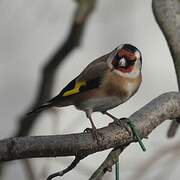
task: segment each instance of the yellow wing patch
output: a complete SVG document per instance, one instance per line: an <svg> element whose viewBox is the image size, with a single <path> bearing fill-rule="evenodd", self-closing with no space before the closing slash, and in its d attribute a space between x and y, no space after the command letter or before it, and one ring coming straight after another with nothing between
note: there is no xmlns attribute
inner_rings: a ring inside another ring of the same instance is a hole
<svg viewBox="0 0 180 180"><path fill-rule="evenodd" d="M80 88L81 87L86 85L86 82L83 80L80 81L75 83L75 85L73 89L67 91L62 95L63 97L68 96L79 93L80 91L79 92Z"/></svg>

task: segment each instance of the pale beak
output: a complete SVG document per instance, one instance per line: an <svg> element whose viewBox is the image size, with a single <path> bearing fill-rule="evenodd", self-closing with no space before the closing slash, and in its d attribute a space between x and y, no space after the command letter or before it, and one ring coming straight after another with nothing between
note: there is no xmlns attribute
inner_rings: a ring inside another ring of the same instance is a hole
<svg viewBox="0 0 180 180"><path fill-rule="evenodd" d="M125 58L121 58L119 62L119 66L122 67L126 67L127 66L126 59Z"/></svg>

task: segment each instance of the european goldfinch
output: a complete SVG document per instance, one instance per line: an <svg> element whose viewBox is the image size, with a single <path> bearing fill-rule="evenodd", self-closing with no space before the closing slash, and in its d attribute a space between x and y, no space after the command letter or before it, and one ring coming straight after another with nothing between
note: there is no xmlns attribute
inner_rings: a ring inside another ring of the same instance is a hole
<svg viewBox="0 0 180 180"><path fill-rule="evenodd" d="M91 124L93 133L96 133L96 128L92 120L92 116L91 116L93 112L101 112L110 116L112 116L106 111L123 103L135 94L141 84L142 76L141 74L142 60L141 52L134 46L129 44L122 44L116 48L111 52L96 59L92 62L74 79L55 97L41 106L28 113L29 114L38 112L54 106L57 107L62 107L66 106L73 105L78 109L84 111Z"/></svg>

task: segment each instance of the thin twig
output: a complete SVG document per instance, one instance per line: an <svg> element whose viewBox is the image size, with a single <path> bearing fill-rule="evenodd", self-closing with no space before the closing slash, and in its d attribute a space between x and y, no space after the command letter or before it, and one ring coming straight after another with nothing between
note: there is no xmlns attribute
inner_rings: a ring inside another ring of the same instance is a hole
<svg viewBox="0 0 180 180"><path fill-rule="evenodd" d="M121 146L123 147L118 147L113 149L109 154L102 164L99 166L89 179L90 180L98 180L102 179L102 178L107 171L110 172L112 171L112 167L118 160L119 156L122 152L127 146Z"/></svg>
<svg viewBox="0 0 180 180"><path fill-rule="evenodd" d="M80 161L81 160L85 157L77 156L76 156L72 163L66 168L64 170L54 173L49 176L48 176L47 180L51 180L56 177L58 176L62 176L71 170L76 167L76 166Z"/></svg>

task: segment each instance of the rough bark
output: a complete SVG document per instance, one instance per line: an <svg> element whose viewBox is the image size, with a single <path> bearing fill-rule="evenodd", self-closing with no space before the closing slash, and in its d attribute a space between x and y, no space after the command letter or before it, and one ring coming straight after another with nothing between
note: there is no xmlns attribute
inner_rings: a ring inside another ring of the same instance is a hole
<svg viewBox="0 0 180 180"><path fill-rule="evenodd" d="M152 0L152 7L155 18L167 41L173 60L177 77L177 81L179 90L180 90L180 42L180 0ZM177 131L179 125L180 124L176 121L172 122L168 132L168 137L170 137L174 136L176 131Z"/></svg>
<svg viewBox="0 0 180 180"><path fill-rule="evenodd" d="M107 126L97 130L102 136L102 141L99 142L99 144L94 140L91 133L82 133L62 135L44 136L18 137L6 139L0 141L0 161L7 161L11 160L28 158L43 157L71 156L86 156L93 153L120 146L120 147L128 145L132 142L136 141L132 135L126 128L120 127L116 124L111 124ZM133 121L141 136L141 137L145 137L149 135L154 129L164 121L168 119L172 119L180 117L180 93L176 92L170 92L161 95L153 100L149 103L136 112L129 117Z"/></svg>

